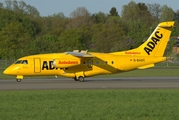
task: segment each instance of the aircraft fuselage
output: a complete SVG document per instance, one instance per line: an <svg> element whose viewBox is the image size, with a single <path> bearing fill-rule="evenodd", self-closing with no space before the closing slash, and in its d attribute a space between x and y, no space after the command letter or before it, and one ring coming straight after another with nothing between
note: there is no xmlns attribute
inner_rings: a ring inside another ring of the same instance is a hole
<svg viewBox="0 0 179 120"><path fill-rule="evenodd" d="M134 54L121 56L122 55L117 55L102 53L89 53L97 57L89 58L81 58L75 57L71 55L65 55L65 53L55 53L53 54L44 54L29 56L18 59L18 61L27 61L27 63L25 64L16 62L7 68L7 70L10 70L11 75L24 76L61 76L73 78L76 76L82 76L86 77L103 74L109 74L122 72L127 71L129 71L146 65L155 63L163 61L167 58L163 57L159 57L154 59L153 57L148 57L135 56ZM54 67L53 63L56 59L59 65L55 67Z"/></svg>

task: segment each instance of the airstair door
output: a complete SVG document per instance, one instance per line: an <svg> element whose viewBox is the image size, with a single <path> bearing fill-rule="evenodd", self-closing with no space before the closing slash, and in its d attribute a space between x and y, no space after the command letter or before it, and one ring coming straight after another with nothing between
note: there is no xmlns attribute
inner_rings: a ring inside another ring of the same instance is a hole
<svg viewBox="0 0 179 120"><path fill-rule="evenodd" d="M40 58L34 58L34 73L40 73L41 71L41 62Z"/></svg>

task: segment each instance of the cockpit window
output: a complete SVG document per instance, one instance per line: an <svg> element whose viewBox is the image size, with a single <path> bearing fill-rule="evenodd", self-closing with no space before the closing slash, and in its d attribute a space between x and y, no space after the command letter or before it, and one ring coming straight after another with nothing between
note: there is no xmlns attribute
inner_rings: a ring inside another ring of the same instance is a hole
<svg viewBox="0 0 179 120"><path fill-rule="evenodd" d="M22 60L18 60L13 64L21 64L22 62Z"/></svg>
<svg viewBox="0 0 179 120"><path fill-rule="evenodd" d="M23 64L28 64L28 61L27 60L23 60L22 63Z"/></svg>
<svg viewBox="0 0 179 120"><path fill-rule="evenodd" d="M26 60L18 60L13 64L28 64L28 61Z"/></svg>

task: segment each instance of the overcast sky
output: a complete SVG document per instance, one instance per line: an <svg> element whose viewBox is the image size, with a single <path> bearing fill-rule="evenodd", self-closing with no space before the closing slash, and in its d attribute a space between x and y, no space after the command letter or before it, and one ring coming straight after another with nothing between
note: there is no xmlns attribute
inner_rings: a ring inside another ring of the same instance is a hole
<svg viewBox="0 0 179 120"><path fill-rule="evenodd" d="M46 16L61 12L67 17L69 17L70 13L74 11L77 7L84 7L92 14L100 12L109 13L109 12L112 7L116 7L117 10L120 15L121 13L122 7L123 5L127 5L131 0L24 0L26 4L30 4L30 5L35 7L40 13L41 16ZM158 3L156 4L166 5L169 7L171 7L174 11L179 10L179 0L132 0L137 3L142 2L147 4L147 3L151 4ZM0 2L4 3L5 0L0 0ZM21 0L16 0L19 1Z"/></svg>

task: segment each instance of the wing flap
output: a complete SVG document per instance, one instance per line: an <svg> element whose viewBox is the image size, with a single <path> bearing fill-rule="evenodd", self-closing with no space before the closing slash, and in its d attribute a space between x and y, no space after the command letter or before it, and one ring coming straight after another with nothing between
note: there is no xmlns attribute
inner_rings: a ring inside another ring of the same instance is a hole
<svg viewBox="0 0 179 120"><path fill-rule="evenodd" d="M86 49L86 51L82 50L81 51L77 50L72 51L74 52L66 52L66 54L68 54L78 57L90 57L88 58L96 57L94 56L90 54L89 55Z"/></svg>

